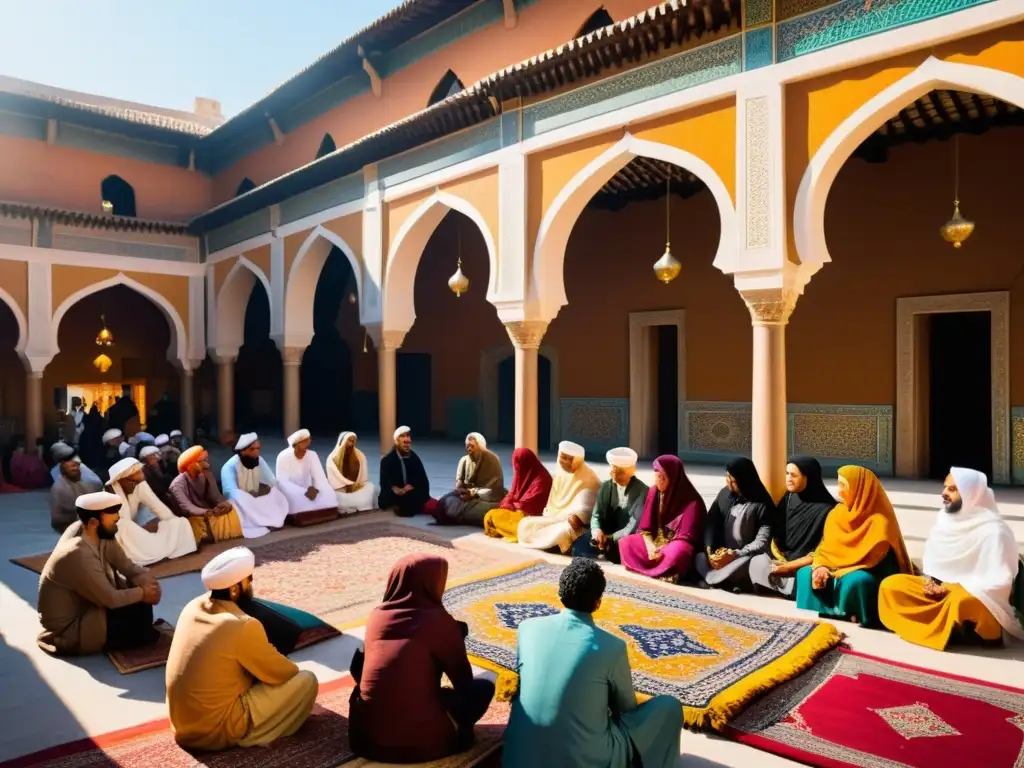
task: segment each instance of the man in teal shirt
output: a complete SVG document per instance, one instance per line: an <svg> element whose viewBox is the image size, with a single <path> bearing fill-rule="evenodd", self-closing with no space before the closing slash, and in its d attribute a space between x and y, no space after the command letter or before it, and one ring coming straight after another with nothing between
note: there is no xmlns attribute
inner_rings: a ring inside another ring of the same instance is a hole
<svg viewBox="0 0 1024 768"><path fill-rule="evenodd" d="M599 608L607 580L596 560L577 558L563 571L559 583L559 597L565 608L560 614L525 620L518 628L518 658L519 692L514 700L504 741L503 766L510 768L668 768L677 764L683 718L681 703L672 697L658 696L638 706L632 683L625 642L595 625L592 614Z"/></svg>

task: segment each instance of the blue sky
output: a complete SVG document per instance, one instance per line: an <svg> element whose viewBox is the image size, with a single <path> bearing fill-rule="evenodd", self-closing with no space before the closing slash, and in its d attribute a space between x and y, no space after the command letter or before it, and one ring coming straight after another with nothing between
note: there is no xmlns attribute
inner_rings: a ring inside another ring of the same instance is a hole
<svg viewBox="0 0 1024 768"><path fill-rule="evenodd" d="M0 73L51 85L177 109L191 110L195 95L219 99L227 116L237 113L370 22L400 4L398 0L122 0L24 0L4 4L0 36Z"/></svg>

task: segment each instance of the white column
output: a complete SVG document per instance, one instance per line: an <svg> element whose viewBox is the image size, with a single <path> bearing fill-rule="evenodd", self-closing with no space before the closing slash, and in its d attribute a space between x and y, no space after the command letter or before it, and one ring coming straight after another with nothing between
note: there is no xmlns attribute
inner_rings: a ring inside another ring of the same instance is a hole
<svg viewBox="0 0 1024 768"><path fill-rule="evenodd" d="M538 446L538 350L548 324L542 321L507 322L505 326L515 348L515 446L526 447L537 453Z"/></svg>
<svg viewBox="0 0 1024 768"><path fill-rule="evenodd" d="M222 442L234 435L234 410L235 406L234 381L234 364L237 359L235 355L228 355L218 354L213 357L217 365L218 403L218 434Z"/></svg>
<svg viewBox="0 0 1024 768"><path fill-rule="evenodd" d="M193 369L187 365L180 369L181 383L181 423L180 427L184 435L194 441L195 425L194 384Z"/></svg>
<svg viewBox="0 0 1024 768"><path fill-rule="evenodd" d="M396 391L397 382L396 363L396 354L406 335L406 331L382 331L371 335L375 340L378 356L379 435L382 456L393 447L393 434L397 426L397 414Z"/></svg>
<svg viewBox="0 0 1024 768"><path fill-rule="evenodd" d="M34 451L37 439L44 435L44 425L42 391L42 371L28 370L26 377L26 416L25 423L26 451Z"/></svg>
<svg viewBox="0 0 1024 768"><path fill-rule="evenodd" d="M301 413L301 384L300 369L303 355L305 351L305 347L287 347L282 352L284 409L283 420L284 433L287 437L302 427L300 423Z"/></svg>
<svg viewBox="0 0 1024 768"><path fill-rule="evenodd" d="M376 165L370 165L363 168L363 176L365 180L362 220L362 251L363 273L359 294L360 302L360 322L364 325L379 325L383 318L382 298L386 252L386 242L384 228L383 182L378 179Z"/></svg>

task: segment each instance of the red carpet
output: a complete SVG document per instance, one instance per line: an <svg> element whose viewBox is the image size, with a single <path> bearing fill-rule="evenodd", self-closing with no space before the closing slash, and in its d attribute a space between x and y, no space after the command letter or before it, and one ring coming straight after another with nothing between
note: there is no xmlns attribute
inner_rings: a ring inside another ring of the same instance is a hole
<svg viewBox="0 0 1024 768"><path fill-rule="evenodd" d="M938 766L1013 768L1024 764L1024 691L886 661L841 648L826 655L809 671L758 700L729 725L727 732L737 740L766 751L821 768L848 768L863 766L885 766L889 768L934 768Z"/></svg>

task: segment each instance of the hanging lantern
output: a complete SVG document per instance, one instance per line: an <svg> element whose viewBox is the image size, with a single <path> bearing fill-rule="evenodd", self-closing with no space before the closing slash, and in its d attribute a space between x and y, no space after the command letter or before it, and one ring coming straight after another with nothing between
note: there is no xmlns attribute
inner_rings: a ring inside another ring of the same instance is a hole
<svg viewBox="0 0 1024 768"><path fill-rule="evenodd" d="M952 244L954 248L960 249L964 241L968 239L975 229L975 224L961 215L959 207L959 135L954 137L954 211L952 216L940 229L940 233L944 240Z"/></svg>
<svg viewBox="0 0 1024 768"><path fill-rule="evenodd" d="M668 284L678 277L681 272L682 263L672 255L670 243L670 232L671 170L670 166L666 166L666 248L664 254L654 263L653 268L657 279L663 283Z"/></svg>
<svg viewBox="0 0 1024 768"><path fill-rule="evenodd" d="M102 327L95 340L96 345L101 346L110 346L114 345L114 337L105 324L105 316L101 313L101 321Z"/></svg>
<svg viewBox="0 0 1024 768"><path fill-rule="evenodd" d="M114 207L112 202L107 200L103 200L101 204L102 209L104 214L109 215L113 214Z"/></svg>
<svg viewBox="0 0 1024 768"><path fill-rule="evenodd" d="M456 271L448 281L449 288L459 297L468 290L470 283L469 279L465 276L461 269L461 236L457 229L457 267Z"/></svg>
<svg viewBox="0 0 1024 768"><path fill-rule="evenodd" d="M112 360L106 355L101 353L100 355L95 358L92 362L94 366L101 374L105 374L112 366Z"/></svg>

